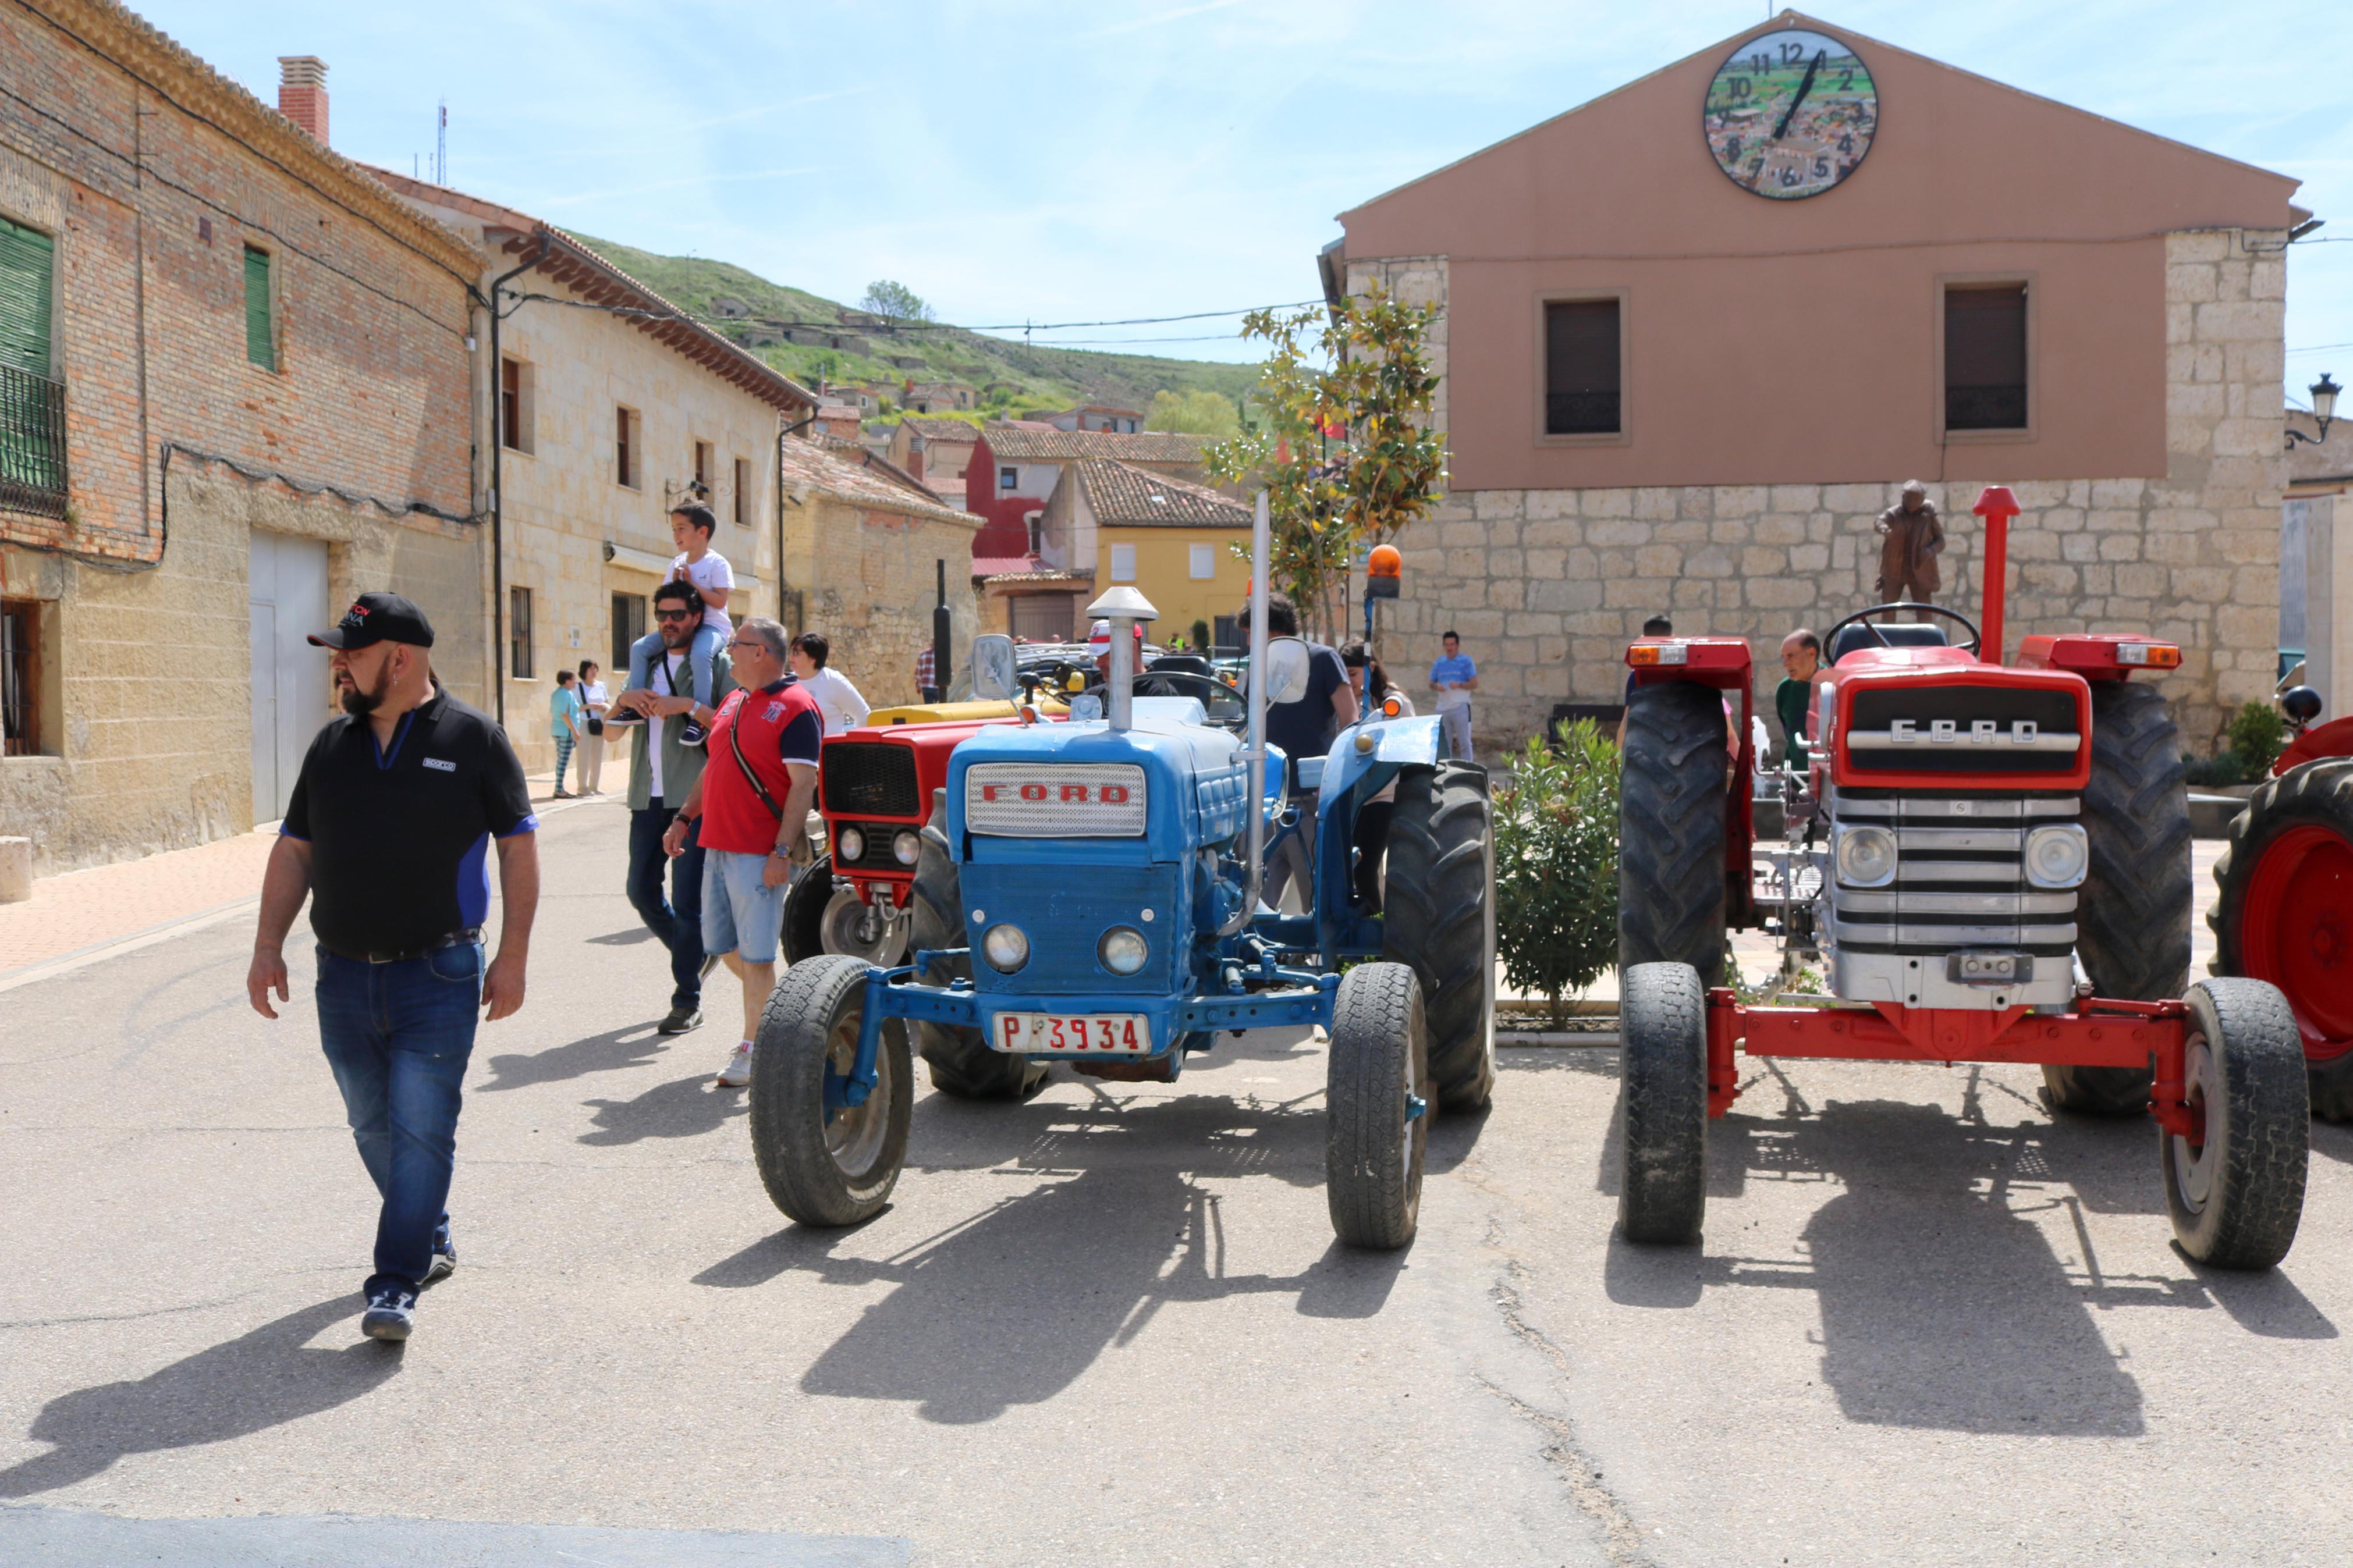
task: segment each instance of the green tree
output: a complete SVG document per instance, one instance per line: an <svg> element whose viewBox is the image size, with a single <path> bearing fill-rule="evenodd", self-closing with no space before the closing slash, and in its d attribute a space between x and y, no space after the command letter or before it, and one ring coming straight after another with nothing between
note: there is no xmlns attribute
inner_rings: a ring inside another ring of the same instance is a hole
<svg viewBox="0 0 2353 1568"><path fill-rule="evenodd" d="M1348 297L1335 310L1311 309L1285 317L1263 310L1245 317L1242 335L1265 341L1271 348L1251 398L1261 416L1241 432L1207 448L1206 466L1219 480L1263 486L1268 492L1272 536L1271 584L1290 595L1312 626L1335 630L1345 616L1337 598L1356 550L1389 539L1436 504L1446 479L1444 437L1430 426L1439 378L1430 365L1426 344L1437 308L1403 305L1377 284L1366 294Z"/></svg>
<svg viewBox="0 0 2353 1568"><path fill-rule="evenodd" d="M1545 995L1555 1027L1564 1023L1563 993L1582 990L1616 962L1618 947L1619 756L1613 742L1589 721L1561 725L1553 746L1534 736L1509 760L1510 782L1496 788L1493 807L1497 946L1509 986Z"/></svg>
<svg viewBox="0 0 2353 1568"><path fill-rule="evenodd" d="M1144 426L1149 430L1196 434L1219 440L1229 439L1240 433L1240 416L1234 405L1220 394L1204 389L1183 392L1163 389L1155 393Z"/></svg>
<svg viewBox="0 0 2353 1568"><path fill-rule="evenodd" d="M933 307L905 285L893 280L881 279L869 284L859 304L860 310L898 320L929 321L935 319Z"/></svg>

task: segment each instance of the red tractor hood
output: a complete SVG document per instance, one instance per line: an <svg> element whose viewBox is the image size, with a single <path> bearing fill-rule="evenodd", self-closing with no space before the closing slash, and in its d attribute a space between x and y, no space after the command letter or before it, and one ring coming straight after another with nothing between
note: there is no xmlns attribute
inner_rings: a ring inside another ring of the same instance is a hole
<svg viewBox="0 0 2353 1568"><path fill-rule="evenodd" d="M1825 702L1831 715L1831 781L1841 789L2022 790L2079 793L2089 781L2091 731L2089 688L2082 677L2064 670L2024 669L1981 663L1962 649L1929 647L1856 649L1819 679L1811 725L1818 736Z"/></svg>

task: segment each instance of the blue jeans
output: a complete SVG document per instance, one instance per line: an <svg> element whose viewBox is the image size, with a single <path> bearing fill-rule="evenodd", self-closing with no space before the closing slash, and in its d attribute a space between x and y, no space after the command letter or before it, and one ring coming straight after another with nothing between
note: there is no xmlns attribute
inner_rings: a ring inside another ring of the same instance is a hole
<svg viewBox="0 0 2353 1568"><path fill-rule="evenodd" d="M699 843L699 823L690 828L683 851L674 862L666 859L661 840L676 814L672 808L657 805L631 812L627 894L634 910L670 952L674 984L671 1005L691 1009L699 1006L704 951L701 938L704 853ZM670 898L664 899L663 868L670 867Z"/></svg>
<svg viewBox="0 0 2353 1568"><path fill-rule="evenodd" d="M721 644L720 629L705 621L698 625L689 646L686 670L689 677L689 691L696 702L707 707L716 707L712 693L715 678L716 661ZM656 660L663 657L664 646L659 632L649 632L633 643L630 648L628 676L624 689L649 689L652 684L652 672Z"/></svg>
<svg viewBox="0 0 2353 1568"><path fill-rule="evenodd" d="M387 1283L415 1287L427 1270L436 1244L448 1237L447 1205L462 1085L479 1016L484 959L481 944L468 942L400 963L375 964L319 950L315 995L324 1051L342 1092L360 1157L383 1198L368 1290Z"/></svg>

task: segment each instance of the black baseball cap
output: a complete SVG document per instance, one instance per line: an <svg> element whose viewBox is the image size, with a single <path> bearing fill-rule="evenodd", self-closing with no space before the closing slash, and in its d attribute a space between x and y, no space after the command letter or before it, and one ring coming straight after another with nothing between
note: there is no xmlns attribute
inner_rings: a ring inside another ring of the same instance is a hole
<svg viewBox="0 0 2353 1568"><path fill-rule="evenodd" d="M343 650L362 648L381 642L391 642L429 648L434 643L434 633L423 611L405 597L392 593L372 592L358 596L334 628L306 637L311 645Z"/></svg>

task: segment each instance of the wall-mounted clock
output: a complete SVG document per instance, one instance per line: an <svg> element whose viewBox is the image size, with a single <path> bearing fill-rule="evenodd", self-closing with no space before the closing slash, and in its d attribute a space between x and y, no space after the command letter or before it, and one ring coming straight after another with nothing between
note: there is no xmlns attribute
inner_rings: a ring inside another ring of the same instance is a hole
<svg viewBox="0 0 2353 1568"><path fill-rule="evenodd" d="M1848 44L1810 30L1786 29L1762 35L1738 47L1722 63L1710 82L1704 104L1704 132L1711 153L1726 176L1747 192L1776 199L1798 199L1827 193L1854 172L1869 150L1880 119L1877 89L1867 67Z"/></svg>

